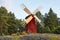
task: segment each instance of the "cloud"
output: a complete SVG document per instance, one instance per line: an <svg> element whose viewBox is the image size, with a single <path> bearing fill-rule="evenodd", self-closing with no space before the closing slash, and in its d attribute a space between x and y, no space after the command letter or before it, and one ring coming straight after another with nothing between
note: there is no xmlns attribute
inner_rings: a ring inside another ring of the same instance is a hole
<svg viewBox="0 0 60 40"><path fill-rule="evenodd" d="M12 0L0 0L0 8L2 6L7 8L8 11L11 11L12 9Z"/></svg>

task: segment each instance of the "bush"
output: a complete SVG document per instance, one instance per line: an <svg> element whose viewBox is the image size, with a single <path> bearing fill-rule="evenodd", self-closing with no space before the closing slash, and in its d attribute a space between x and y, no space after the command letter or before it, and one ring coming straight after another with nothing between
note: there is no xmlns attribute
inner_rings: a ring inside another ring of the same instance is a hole
<svg viewBox="0 0 60 40"><path fill-rule="evenodd" d="M51 32L50 28L46 26L45 28L44 26L44 32L47 33L51 33Z"/></svg>
<svg viewBox="0 0 60 40"><path fill-rule="evenodd" d="M60 27L57 27L54 31L55 34L60 34Z"/></svg>

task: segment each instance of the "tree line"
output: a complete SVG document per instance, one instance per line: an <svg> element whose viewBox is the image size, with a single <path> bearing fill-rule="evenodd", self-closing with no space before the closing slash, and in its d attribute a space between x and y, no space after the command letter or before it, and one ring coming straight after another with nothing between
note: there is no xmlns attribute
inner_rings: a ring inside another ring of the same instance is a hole
<svg viewBox="0 0 60 40"><path fill-rule="evenodd" d="M19 32L24 31L21 29L24 29L24 25L25 25L24 21L20 19L16 19L15 15L13 14L15 13L10 12L9 13L5 7L0 7L0 35L10 35L10 34Z"/></svg>
<svg viewBox="0 0 60 40"><path fill-rule="evenodd" d="M41 26L37 21L37 32L40 33L53 33L60 34L60 20L59 22L60 18L58 18L56 13L51 9L53 8L50 8L48 13L45 13L45 15L41 15L43 14L39 11L39 13L38 11L36 15L43 21L41 22L44 26L45 27L41 27Z"/></svg>
<svg viewBox="0 0 60 40"><path fill-rule="evenodd" d="M14 33L21 32L25 30L25 25L26 25L24 20L18 19L15 17L14 13L10 12L8 12L8 10L4 7L0 7L0 35L9 35ZM41 26L36 20L36 27L37 25L36 29L37 27L37 32L40 33L60 33L60 23L59 25L60 21L57 20L60 18L58 18L56 13L53 12L52 8L50 8L48 13L45 13L45 15L42 15L40 11L38 12L37 12L36 16L37 14L37 18L38 16L40 20L41 18L42 22L41 22L44 26L45 27L41 27Z"/></svg>

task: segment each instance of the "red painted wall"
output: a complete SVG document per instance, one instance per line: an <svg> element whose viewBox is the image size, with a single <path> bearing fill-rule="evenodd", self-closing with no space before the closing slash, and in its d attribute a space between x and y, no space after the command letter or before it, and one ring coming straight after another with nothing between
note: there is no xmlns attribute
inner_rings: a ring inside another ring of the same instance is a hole
<svg viewBox="0 0 60 40"><path fill-rule="evenodd" d="M26 32L31 33L29 32L33 33L37 33L36 28L35 19L33 15L32 14L28 16L27 15L26 19L30 17L31 15L33 17L31 21L27 24L26 25Z"/></svg>

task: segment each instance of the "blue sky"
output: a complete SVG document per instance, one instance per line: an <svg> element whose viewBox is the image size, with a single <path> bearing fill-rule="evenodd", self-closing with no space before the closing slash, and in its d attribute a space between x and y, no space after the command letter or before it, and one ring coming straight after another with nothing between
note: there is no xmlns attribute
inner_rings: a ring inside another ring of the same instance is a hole
<svg viewBox="0 0 60 40"><path fill-rule="evenodd" d="M24 19L27 15L23 10L21 6L22 3L23 5L23 3L28 7L31 12L33 12L36 8L40 7L40 10L43 15L49 11L49 8L52 8L55 13L56 13L59 18L60 16L60 7L59 3L60 5L60 0L0 0L0 6L2 6L7 7L5 8L9 11L15 12L14 13L16 17L16 18L20 19Z"/></svg>

